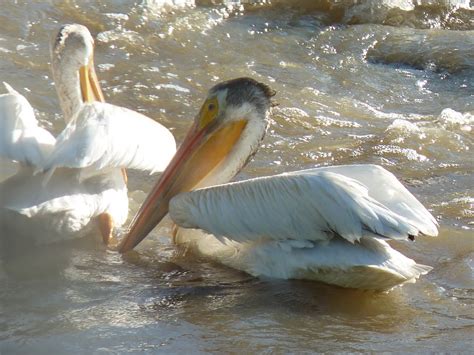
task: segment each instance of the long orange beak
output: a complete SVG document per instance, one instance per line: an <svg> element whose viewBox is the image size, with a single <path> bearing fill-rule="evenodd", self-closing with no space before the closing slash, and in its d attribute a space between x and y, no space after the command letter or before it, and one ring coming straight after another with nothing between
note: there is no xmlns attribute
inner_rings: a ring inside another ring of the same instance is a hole
<svg viewBox="0 0 474 355"><path fill-rule="evenodd" d="M119 247L119 252L123 253L132 249L142 241L165 216L168 212L170 200L179 193L189 191L200 186L208 175L219 168L220 164L225 163L225 159L231 151L240 137L247 123L246 120L234 121L222 126L213 121L201 129L199 122L201 121L199 116L188 133L176 154L148 196L133 220L128 234Z"/></svg>
<svg viewBox="0 0 474 355"><path fill-rule="evenodd" d="M97 101L104 102L105 100L95 71L93 59L93 54L89 59L89 63L79 69L79 75L80 85L82 96L83 102L86 103Z"/></svg>

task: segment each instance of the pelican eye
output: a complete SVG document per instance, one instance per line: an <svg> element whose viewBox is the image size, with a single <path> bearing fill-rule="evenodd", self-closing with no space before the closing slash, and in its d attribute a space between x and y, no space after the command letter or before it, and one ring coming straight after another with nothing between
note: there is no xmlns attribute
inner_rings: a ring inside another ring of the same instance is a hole
<svg viewBox="0 0 474 355"><path fill-rule="evenodd" d="M201 109L199 116L199 124L200 128L204 128L216 118L218 113L218 108L219 106L217 97L213 97L206 100Z"/></svg>

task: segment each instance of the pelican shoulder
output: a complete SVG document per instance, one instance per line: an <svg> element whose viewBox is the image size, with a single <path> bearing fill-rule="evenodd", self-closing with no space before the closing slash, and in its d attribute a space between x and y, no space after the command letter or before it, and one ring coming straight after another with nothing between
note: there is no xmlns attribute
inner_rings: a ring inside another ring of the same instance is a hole
<svg viewBox="0 0 474 355"><path fill-rule="evenodd" d="M55 147L44 166L44 170L49 170L61 167L77 168L97 171L107 168L126 168L147 170L152 173L163 171L176 151L176 145L174 137L168 129L146 116L128 109L105 103L95 102L84 105L78 112L58 138Z"/></svg>

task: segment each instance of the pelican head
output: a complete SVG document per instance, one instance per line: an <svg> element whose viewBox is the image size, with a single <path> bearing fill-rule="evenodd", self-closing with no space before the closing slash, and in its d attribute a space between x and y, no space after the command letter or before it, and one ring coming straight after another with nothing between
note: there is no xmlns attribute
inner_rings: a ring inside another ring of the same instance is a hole
<svg viewBox="0 0 474 355"><path fill-rule="evenodd" d="M272 105L271 98L276 93L266 85L249 78L240 78L221 83L211 88L192 126L176 154L143 204L131 224L130 231L120 246L119 251L123 253L134 248L163 218L168 212L170 200L177 194L199 188L228 182L241 170L257 150L261 141L264 137L269 120L269 110Z"/></svg>
<svg viewBox="0 0 474 355"><path fill-rule="evenodd" d="M52 62L52 72L61 107L67 122L72 118L74 114L84 102L100 101L104 101L103 95L95 72L93 59L94 53L94 41L90 33L86 27L78 24L69 24L61 27L54 41L51 52Z"/></svg>

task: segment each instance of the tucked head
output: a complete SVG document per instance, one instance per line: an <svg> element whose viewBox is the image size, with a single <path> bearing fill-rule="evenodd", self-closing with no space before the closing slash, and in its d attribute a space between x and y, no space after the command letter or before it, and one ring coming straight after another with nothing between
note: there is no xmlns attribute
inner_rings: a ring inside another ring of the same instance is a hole
<svg viewBox="0 0 474 355"><path fill-rule="evenodd" d="M77 24L68 24L62 26L54 40L51 53L53 60L57 62L66 61L71 61L70 65L81 66L88 65L90 61L93 57L94 41L88 29L84 26Z"/></svg>
<svg viewBox="0 0 474 355"><path fill-rule="evenodd" d="M84 26L77 24L69 24L61 27L54 41L51 49L52 65L52 71L60 102L66 121L70 120L84 102L101 101L105 101L94 69L94 41L88 29Z"/></svg>

